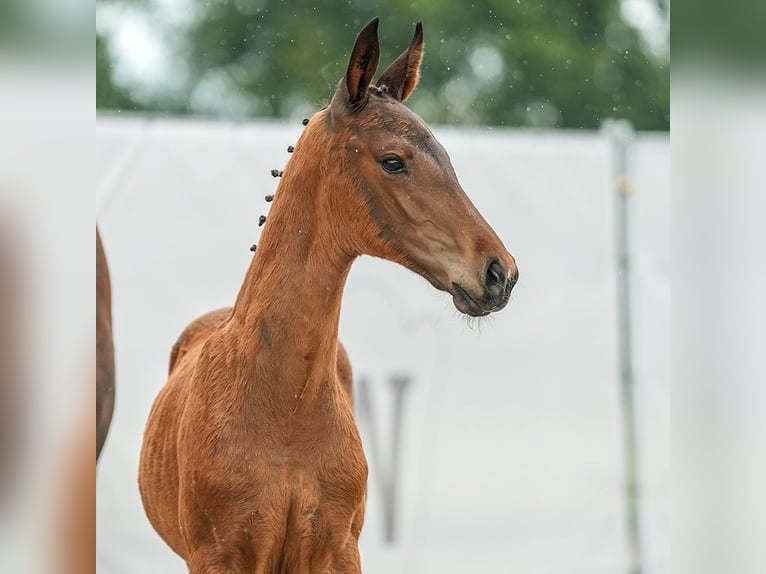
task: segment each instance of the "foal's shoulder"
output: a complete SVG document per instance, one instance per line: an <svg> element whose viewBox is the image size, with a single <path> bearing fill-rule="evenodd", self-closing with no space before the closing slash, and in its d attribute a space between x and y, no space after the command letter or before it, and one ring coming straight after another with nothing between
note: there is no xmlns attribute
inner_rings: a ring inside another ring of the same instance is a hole
<svg viewBox="0 0 766 574"><path fill-rule="evenodd" d="M230 317L232 311L232 307L227 307L209 312L197 318L186 327L177 340L172 349L169 364L169 373L171 373L180 358L191 348L207 339L224 321Z"/></svg>

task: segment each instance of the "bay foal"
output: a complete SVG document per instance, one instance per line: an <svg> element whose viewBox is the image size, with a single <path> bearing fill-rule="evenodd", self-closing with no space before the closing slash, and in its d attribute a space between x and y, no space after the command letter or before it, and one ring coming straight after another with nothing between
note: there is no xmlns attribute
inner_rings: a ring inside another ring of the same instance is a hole
<svg viewBox="0 0 766 574"><path fill-rule="evenodd" d="M353 261L362 253L384 258L408 267L451 296L457 309L479 317L504 308L517 275L514 259L462 191L446 153L420 118L402 104L417 85L423 49L422 27L418 25L410 47L372 84L379 58L376 18L357 37L346 73L329 105L311 118L286 167L258 247L233 308L213 312L192 323L181 336L172 352L169 378L150 414L141 458L140 485L147 516L162 538L187 562L190 573L361 573L358 543L365 511L367 465L354 418L350 393L351 369L337 336L343 288Z"/></svg>

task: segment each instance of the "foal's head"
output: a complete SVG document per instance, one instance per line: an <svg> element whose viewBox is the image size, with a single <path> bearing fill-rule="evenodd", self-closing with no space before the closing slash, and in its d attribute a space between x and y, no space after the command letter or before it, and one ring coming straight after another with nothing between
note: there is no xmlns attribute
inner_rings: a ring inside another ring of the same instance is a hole
<svg viewBox="0 0 766 574"><path fill-rule="evenodd" d="M403 105L418 83L423 47L422 27L418 23L410 46L382 73L375 86L371 83L380 59L376 18L362 30L356 40L347 71L330 104L314 127L323 133L330 156L326 174L333 179L334 204L338 211L338 223L343 226L345 239L353 250L395 261L419 273L438 289L451 293L457 310L472 316L484 316L505 306L518 276L515 260L463 191L458 181L448 155L419 116Z"/></svg>

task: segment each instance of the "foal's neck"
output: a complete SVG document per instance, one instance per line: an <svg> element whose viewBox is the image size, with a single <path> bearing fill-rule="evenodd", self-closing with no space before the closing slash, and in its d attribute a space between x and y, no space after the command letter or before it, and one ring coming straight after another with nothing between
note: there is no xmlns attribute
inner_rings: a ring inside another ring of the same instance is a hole
<svg viewBox="0 0 766 574"><path fill-rule="evenodd" d="M348 273L355 256L340 245L335 237L323 185L328 185L316 164L307 163L300 153L303 146L298 145L283 175L254 257L237 298L230 325L241 332L249 348L244 349L266 385L290 404L310 400L322 385L335 385L338 328L343 290Z"/></svg>

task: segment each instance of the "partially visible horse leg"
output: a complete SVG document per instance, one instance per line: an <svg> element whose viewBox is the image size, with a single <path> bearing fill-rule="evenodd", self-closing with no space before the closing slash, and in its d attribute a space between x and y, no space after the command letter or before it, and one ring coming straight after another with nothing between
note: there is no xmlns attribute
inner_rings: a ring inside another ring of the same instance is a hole
<svg viewBox="0 0 766 574"><path fill-rule="evenodd" d="M189 558L187 565L189 569L189 574L241 574L239 569L233 571L231 567L225 563L221 558L212 552L200 550L195 550Z"/></svg>
<svg viewBox="0 0 766 574"><path fill-rule="evenodd" d="M96 354L96 458L98 459L107 435L113 412L115 375L111 309L111 288L109 271L99 232L97 228L96 243Z"/></svg>

